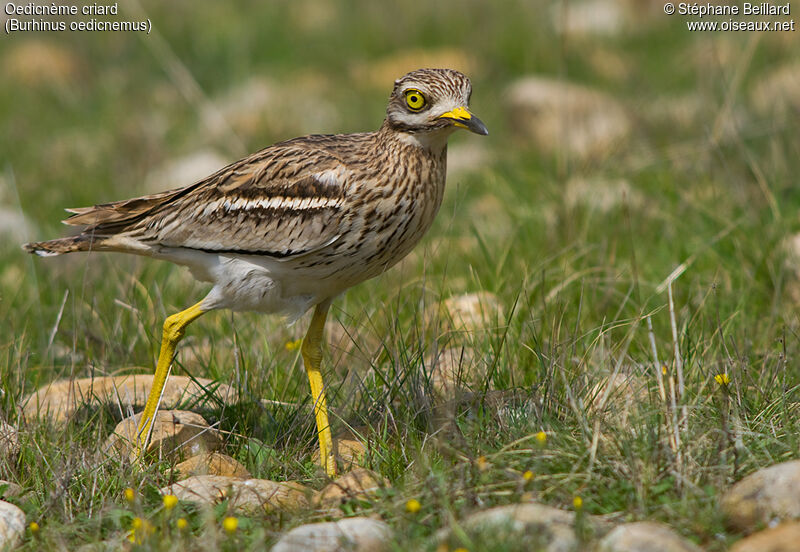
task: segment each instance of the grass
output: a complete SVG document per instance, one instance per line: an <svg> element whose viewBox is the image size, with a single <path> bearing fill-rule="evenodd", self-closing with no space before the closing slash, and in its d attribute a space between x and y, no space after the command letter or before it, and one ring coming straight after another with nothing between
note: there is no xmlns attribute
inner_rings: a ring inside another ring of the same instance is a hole
<svg viewBox="0 0 800 552"><path fill-rule="evenodd" d="M348 351L326 356L335 428L366 427L370 443L368 466L392 482L385 494L345 507L343 514L379 515L395 529L397 550L434 549L433 533L475 511L531 498L567 510L581 496L584 512L616 521L661 520L710 551L724 550L740 536L727 530L717 505L721 491L753 470L798 457L798 299L797 266L785 243L799 228L800 194L792 176L800 170L797 110L760 110L754 97L757 84L797 56L784 36L688 33L678 19L647 14L615 36L560 36L549 18L560 6L548 3L412 3L388 16L373 3L349 1L334 8L309 0L297 3L235 3L195 6L144 2L159 36L72 33L5 37L0 43L0 92L2 205L29 218L35 239L61 235L62 209L144 194L147 174L169 160L208 147L230 158L301 133L359 131L378 127L391 81L379 88L360 74L394 57L445 48L463 52L473 67L473 107L493 132L484 142L489 163L451 176L444 206L429 236L400 266L338 299L331 315L346 330ZM157 489L169 481L168 465L155 465L143 473L101 454L101 445L120 417L113 408L84 410L63 428L18 416L21 399L41 385L62 378L112 374L131 366L154 367L164 316L195 302L207 289L181 270L148 260L111 255L70 256L43 261L25 256L18 247L23 237L11 235L0 244L0 413L21 431L20 455L0 460L1 477L20 484L27 493L15 501L41 529L27 534L21 550L115 547L138 516L152 524L160 537L141 542L142 549L261 549L289 528L327 517L315 510L241 517L235 534L223 531L226 503L209 513L183 505L165 512ZM190 328L174 371L234 384L244 398L242 405L203 412L230 435L225 448L257 477L297 481L318 489L326 482L310 457L316 445L307 387L298 353L284 346L301 335L307 321L288 328L272 317L222 312L203 317ZM603 90L633 116L632 138L615 152L594 161L540 151L514 132L504 90L516 77L535 72ZM453 344L473 349L486 375L471 385L474 397L447 410L432 402L426 357ZM276 109L220 129L203 114L253 77L265 78L321 111ZM446 297L477 290L496 294L505 311L479 332L452 331L447 321L431 315ZM31 42L59 49L47 71L26 73L11 61ZM602 382L618 370L643 386L620 424L625 398L603 391ZM464 544L471 550L515 550L528 545L478 533ZM682 125L664 105L689 106L695 100L703 105ZM680 364L686 389L671 406L669 383L677 387ZM453 147L477 144L479 137L456 136ZM260 406L260 398L278 399L295 406ZM658 371L664 366L666 393L659 392ZM135 504L123 498L128 486L137 490ZM419 500L419 512L406 512L408 499ZM173 525L180 516L189 521L182 532ZM591 406L605 399L606 414Z"/></svg>

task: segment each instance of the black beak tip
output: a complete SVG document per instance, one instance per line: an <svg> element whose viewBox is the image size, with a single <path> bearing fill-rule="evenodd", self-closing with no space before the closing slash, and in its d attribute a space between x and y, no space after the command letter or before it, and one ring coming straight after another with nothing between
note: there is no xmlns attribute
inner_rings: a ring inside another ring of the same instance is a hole
<svg viewBox="0 0 800 552"><path fill-rule="evenodd" d="M488 129L482 121L476 117L473 116L469 121L468 126L469 130L479 135L485 136L489 135Z"/></svg>

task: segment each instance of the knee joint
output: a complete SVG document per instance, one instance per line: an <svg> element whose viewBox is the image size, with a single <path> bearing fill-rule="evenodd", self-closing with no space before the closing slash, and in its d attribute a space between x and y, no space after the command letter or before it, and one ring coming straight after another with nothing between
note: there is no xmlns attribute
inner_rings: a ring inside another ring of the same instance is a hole
<svg viewBox="0 0 800 552"><path fill-rule="evenodd" d="M163 335L167 340L174 341L178 340L183 337L185 330L185 326L182 322L181 318L179 314L168 316L166 319L163 326Z"/></svg>

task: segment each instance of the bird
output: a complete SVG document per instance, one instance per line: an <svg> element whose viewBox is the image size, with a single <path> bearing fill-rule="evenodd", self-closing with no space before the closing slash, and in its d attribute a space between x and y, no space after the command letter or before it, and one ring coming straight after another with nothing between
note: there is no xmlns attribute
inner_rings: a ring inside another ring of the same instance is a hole
<svg viewBox="0 0 800 552"><path fill-rule="evenodd" d="M447 140L458 128L488 136L487 126L469 110L472 88L469 77L453 69L417 69L395 80L383 122L377 131L334 135L313 134L275 143L185 187L125 200L72 209L64 224L84 227L77 235L23 245L24 250L44 257L83 251L124 252L168 261L188 268L196 279L212 284L209 293L197 303L166 318L152 387L136 428L136 444L141 454L149 443L160 400L177 348L189 324L203 314L220 309L280 314L292 323L313 307L314 311L300 348L311 390L322 467L329 478L336 475L326 397L321 370L324 327L331 302L349 288L384 272L408 254L430 228L442 202L445 187Z"/></svg>

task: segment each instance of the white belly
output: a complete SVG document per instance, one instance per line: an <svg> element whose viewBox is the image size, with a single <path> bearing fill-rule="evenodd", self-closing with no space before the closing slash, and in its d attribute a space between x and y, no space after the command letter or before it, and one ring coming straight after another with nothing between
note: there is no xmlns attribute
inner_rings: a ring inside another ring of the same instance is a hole
<svg viewBox="0 0 800 552"><path fill-rule="evenodd" d="M163 248L157 256L188 267L198 280L211 282L214 286L203 301L203 309L229 309L235 311L250 311L281 314L293 321L300 317L310 308L328 298L336 296L343 291L317 282L304 281L283 262L267 257L214 254L196 251Z"/></svg>

